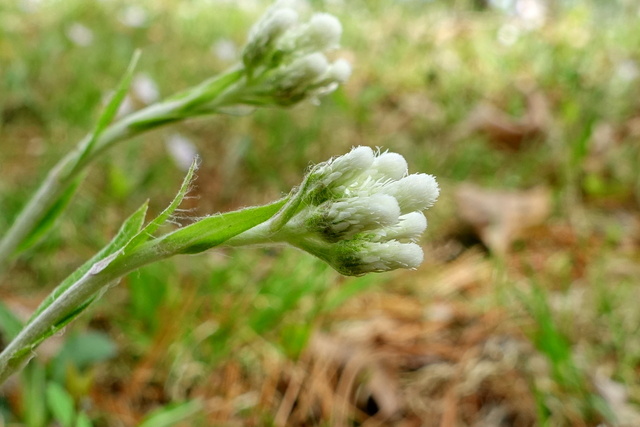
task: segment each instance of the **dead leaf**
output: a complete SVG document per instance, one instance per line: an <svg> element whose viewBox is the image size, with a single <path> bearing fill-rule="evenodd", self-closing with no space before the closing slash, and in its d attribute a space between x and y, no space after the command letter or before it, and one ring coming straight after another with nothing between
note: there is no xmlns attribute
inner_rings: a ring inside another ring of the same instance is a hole
<svg viewBox="0 0 640 427"><path fill-rule="evenodd" d="M494 105L487 102L480 103L470 114L462 127L463 134L481 133L499 148L515 151L523 148L526 143L539 138L546 134L550 121L550 109L544 94L537 92L526 95L527 101L527 109L523 117L515 118Z"/></svg>
<svg viewBox="0 0 640 427"><path fill-rule="evenodd" d="M455 198L458 209L458 213L461 219L473 227L484 244L494 252L498 254L505 254L514 240L522 236L523 232L528 228L542 223L549 214L551 206L550 192L549 188L539 187L524 191L510 191L485 189L471 184L463 184L456 191Z"/></svg>

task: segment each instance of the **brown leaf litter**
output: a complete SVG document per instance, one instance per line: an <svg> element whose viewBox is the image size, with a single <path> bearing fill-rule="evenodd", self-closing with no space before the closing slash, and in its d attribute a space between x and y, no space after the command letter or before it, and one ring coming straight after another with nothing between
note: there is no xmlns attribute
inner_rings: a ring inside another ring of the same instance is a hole
<svg viewBox="0 0 640 427"><path fill-rule="evenodd" d="M460 218L472 227L476 231L482 242L496 254L504 255L508 250L512 242L521 236L527 229L543 222L550 215L551 205L551 192L548 188L540 187L522 191L512 191L487 189L471 184L462 184L457 189L454 196L457 206L457 212Z"/></svg>

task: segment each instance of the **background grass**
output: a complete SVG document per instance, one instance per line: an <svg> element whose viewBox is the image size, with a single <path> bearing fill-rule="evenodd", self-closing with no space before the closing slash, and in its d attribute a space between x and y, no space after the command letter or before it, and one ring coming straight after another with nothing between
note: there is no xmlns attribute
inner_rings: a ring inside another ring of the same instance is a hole
<svg viewBox="0 0 640 427"><path fill-rule="evenodd" d="M397 151L408 159L411 170L436 174L443 190L441 199L431 211L424 244L427 261L419 270L345 279L306 254L283 248L222 251L164 262L138 271L102 297L89 314L41 349L26 371L2 389L1 416L11 425L150 425L518 425L638 425L640 418L638 313L640 164L638 9L630 2L569 2L551 5L545 25L529 26L511 10L477 7L482 2L360 1L312 3L314 7L338 15L344 25L343 49L335 55L351 59L355 73L347 85L317 105L302 105L290 110L265 109L246 116L219 116L177 125L122 144L94 166L67 213L46 240L25 254L0 282L2 300L17 315L27 315L53 286L107 242L130 212L150 197L152 213L161 210L179 186L183 172L167 153L165 142L176 133L192 141L203 160L193 199L187 200L185 218L271 201L299 182L307 166L362 144ZM238 48L266 2L89 2L85 1L0 2L0 230L5 229L51 165L89 130L103 99L115 86L135 49L144 51L138 70L154 81L164 97L229 67L234 61L214 54L218 40ZM454 195L462 182L518 193L538 185L551 189L551 216L516 235L505 253L492 251L464 217ZM504 119L520 132L514 139L495 132ZM83 28L91 34L86 45L72 39ZM136 14L145 18L138 27L130 24Z"/></svg>

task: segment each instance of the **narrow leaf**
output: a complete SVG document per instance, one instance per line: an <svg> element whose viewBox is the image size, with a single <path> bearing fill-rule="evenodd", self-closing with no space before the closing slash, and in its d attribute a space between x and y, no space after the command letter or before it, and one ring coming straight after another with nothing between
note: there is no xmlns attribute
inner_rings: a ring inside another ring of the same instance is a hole
<svg viewBox="0 0 640 427"><path fill-rule="evenodd" d="M45 332L31 342L30 346L22 348L12 355L11 360L17 365L19 365L20 361L25 360L39 344L59 331L72 321L90 305L96 299L95 295L76 307L70 312L60 319Z"/></svg>
<svg viewBox="0 0 640 427"><path fill-rule="evenodd" d="M70 275L53 291L49 295L41 304L32 316L31 320L40 313L62 294L65 291L85 274L98 262L106 258L121 249L139 232L143 225L148 206L148 202L146 202L125 221L116 235L104 248Z"/></svg>
<svg viewBox="0 0 640 427"><path fill-rule="evenodd" d="M42 217L40 221L23 240L16 250L16 254L24 251L36 244L53 226L58 218L64 211L68 205L84 177L78 177L71 183L57 199L55 202Z"/></svg>
<svg viewBox="0 0 640 427"><path fill-rule="evenodd" d="M249 208L237 211L208 217L188 226L182 228L162 238L162 243L170 252L189 254L198 253L210 249L223 243L227 240L271 218L285 204L286 198L268 205Z"/></svg>
<svg viewBox="0 0 640 427"><path fill-rule="evenodd" d="M133 77L134 72L141 55L140 51L136 49L126 71L114 93L105 107L98 119L95 127L76 162L76 166L82 163L92 150L101 134L113 120L126 96Z"/></svg>
<svg viewBox="0 0 640 427"><path fill-rule="evenodd" d="M190 188L198 163L197 159L194 159L188 171L178 192L169 206L158 215L155 219L151 221L139 232L131 240L126 246L124 251L126 252L138 246L148 240L159 227L164 224L180 205Z"/></svg>
<svg viewBox="0 0 640 427"><path fill-rule="evenodd" d="M65 389L60 384L53 382L47 384L46 393L46 397L49 408L55 419L64 427L72 427L75 417L75 407L73 399Z"/></svg>
<svg viewBox="0 0 640 427"><path fill-rule="evenodd" d="M43 397L46 385L46 366L42 363L31 363L24 367L21 377L22 401L22 419L25 425L31 427L45 427L47 422L47 416L46 403Z"/></svg>

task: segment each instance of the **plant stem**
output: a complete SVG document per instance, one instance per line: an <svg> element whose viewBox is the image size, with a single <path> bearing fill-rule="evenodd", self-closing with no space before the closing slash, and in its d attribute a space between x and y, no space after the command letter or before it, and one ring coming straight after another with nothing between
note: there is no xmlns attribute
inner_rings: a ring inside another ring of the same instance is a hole
<svg viewBox="0 0 640 427"><path fill-rule="evenodd" d="M83 310L111 284L116 282L123 276L143 266L178 254L200 252L225 244L234 236L252 229L260 228L261 224L265 223L288 202L286 198L266 205L249 208L209 217L129 249L126 243L117 251L95 263L85 274L63 291L50 303L45 300L45 307L36 311L37 315L30 320L19 333L0 354L0 384L10 375L18 370L29 360L38 344L62 328Z"/></svg>
<svg viewBox="0 0 640 427"><path fill-rule="evenodd" d="M173 255L157 248L159 241L155 240L142 245L122 259L115 259L111 264L104 262L105 267L101 268L99 262L82 277L62 294L22 329L19 333L0 354L0 385L12 374L19 370L30 360L37 345L57 330L56 326L62 323L80 308L84 307L96 295L100 295L100 291L107 288L111 283L115 283L124 275L145 265Z"/></svg>
<svg viewBox="0 0 640 427"><path fill-rule="evenodd" d="M155 104L134 113L111 125L104 130L93 144L90 152L86 153L86 148L91 141L91 134L80 141L75 150L69 153L54 166L32 198L25 206L12 225L0 241L0 275L6 269L20 244L31 234L47 213L73 181L95 158L119 142L163 125L190 117L188 109L193 109L192 114L204 114L197 109L199 101L209 114L214 113L217 109L235 103L242 90L242 85L237 84L242 75L242 70L236 69L218 78L214 79L192 89L182 97Z"/></svg>

